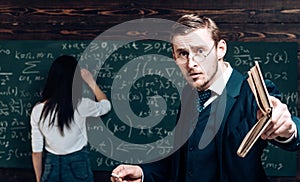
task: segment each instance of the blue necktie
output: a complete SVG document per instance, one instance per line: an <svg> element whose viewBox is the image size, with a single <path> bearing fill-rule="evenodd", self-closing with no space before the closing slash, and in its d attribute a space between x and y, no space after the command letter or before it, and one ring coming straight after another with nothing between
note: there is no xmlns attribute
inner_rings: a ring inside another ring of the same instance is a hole
<svg viewBox="0 0 300 182"><path fill-rule="evenodd" d="M211 91L209 90L205 90L207 91L202 91L198 92L198 98L197 109L200 113L204 108L204 104L211 96Z"/></svg>

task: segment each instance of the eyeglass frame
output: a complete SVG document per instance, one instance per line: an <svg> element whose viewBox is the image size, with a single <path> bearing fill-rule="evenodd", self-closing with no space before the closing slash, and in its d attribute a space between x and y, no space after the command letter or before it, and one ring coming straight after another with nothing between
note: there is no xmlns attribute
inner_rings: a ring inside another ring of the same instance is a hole
<svg viewBox="0 0 300 182"><path fill-rule="evenodd" d="M215 42L213 45L214 46L212 46L207 54L201 54L203 55L203 59L201 61L193 59L196 57L194 56L199 56L199 53L197 53L190 58L196 62L202 62L206 60L206 59L210 54L215 46ZM186 60L185 58L185 61L176 61L179 59L184 59L182 58L175 58L175 62L179 64L186 64L189 59L188 56Z"/></svg>

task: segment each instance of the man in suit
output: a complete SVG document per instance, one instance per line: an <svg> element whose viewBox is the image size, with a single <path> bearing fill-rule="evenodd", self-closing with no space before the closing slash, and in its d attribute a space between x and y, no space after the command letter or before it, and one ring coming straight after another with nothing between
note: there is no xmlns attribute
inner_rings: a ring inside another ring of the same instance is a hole
<svg viewBox="0 0 300 182"><path fill-rule="evenodd" d="M174 147L178 150L167 158L151 163L140 165L119 165L112 171L118 177L111 177L111 181L146 182L161 182L218 181L226 182L237 181L267 181L261 160L261 155L268 142L287 150L298 150L300 142L298 134L300 127L300 119L292 116L286 106L277 97L281 95L272 82L266 81L267 87L273 107L271 122L259 139L244 158L238 156L236 152L243 139L247 133L262 115L245 77L231 67L229 63L223 60L227 50L226 42L221 38L219 30L215 23L209 18L192 14L182 16L174 26L172 39L173 57L190 86L184 90L178 120L180 131L175 131L175 142Z"/></svg>

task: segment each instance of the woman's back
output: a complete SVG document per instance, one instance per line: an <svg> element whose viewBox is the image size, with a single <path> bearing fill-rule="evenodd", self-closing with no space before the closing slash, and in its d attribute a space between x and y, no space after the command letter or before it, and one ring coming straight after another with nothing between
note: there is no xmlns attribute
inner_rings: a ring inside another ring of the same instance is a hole
<svg viewBox="0 0 300 182"><path fill-rule="evenodd" d="M79 103L78 107L75 110L73 120L68 129L64 129L64 135L62 135L57 125L57 118L53 126L54 127L49 127L50 121L50 114L45 118L44 122L39 122L39 118L42 112L45 103L39 103L33 108L32 115L31 123L35 138L39 135L39 140L45 139L45 149L53 154L62 155L68 154L77 151L81 149L87 145L87 141L86 121L86 117L95 117L100 116L108 112L110 108L108 106L109 104L107 100L103 100L98 103L87 98L83 98ZM33 143L33 151L41 151L44 143L38 142Z"/></svg>
<svg viewBox="0 0 300 182"><path fill-rule="evenodd" d="M37 181L62 181L66 180L75 181L93 181L93 174L91 170L89 158L88 159L86 120L87 117L97 117L106 114L112 108L106 96L98 86L92 75L88 70L78 68L76 58L69 56L60 56L52 63L44 90L43 89L41 102L36 104L33 109L31 115L31 127L32 159ZM83 80L93 92L97 101L86 98L82 98L82 88ZM46 151L44 169L42 162L42 154L45 147Z"/></svg>

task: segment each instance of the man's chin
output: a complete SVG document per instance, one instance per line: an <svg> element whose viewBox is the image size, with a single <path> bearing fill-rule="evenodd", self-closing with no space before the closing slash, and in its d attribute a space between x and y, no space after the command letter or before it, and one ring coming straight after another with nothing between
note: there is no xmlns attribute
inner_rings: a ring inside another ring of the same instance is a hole
<svg viewBox="0 0 300 182"><path fill-rule="evenodd" d="M199 84L199 80L198 82L194 82L190 85L194 88L195 88L200 91L203 90L205 90L207 85L207 82L200 82Z"/></svg>

